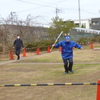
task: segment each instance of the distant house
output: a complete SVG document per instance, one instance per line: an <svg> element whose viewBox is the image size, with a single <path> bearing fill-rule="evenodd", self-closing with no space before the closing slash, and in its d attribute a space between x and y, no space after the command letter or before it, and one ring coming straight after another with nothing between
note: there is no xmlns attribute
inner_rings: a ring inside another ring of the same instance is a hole
<svg viewBox="0 0 100 100"><path fill-rule="evenodd" d="M91 29L100 30L100 18L93 18L89 19L81 19L81 28ZM72 20L74 23L75 24L78 26L79 26L79 20Z"/></svg>
<svg viewBox="0 0 100 100"><path fill-rule="evenodd" d="M93 29L100 30L100 18L91 18L91 28Z"/></svg>
<svg viewBox="0 0 100 100"><path fill-rule="evenodd" d="M81 27L84 28L90 29L91 27L91 20L89 19L82 19L81 22ZM79 26L79 20L73 20L74 24L77 24L75 25Z"/></svg>

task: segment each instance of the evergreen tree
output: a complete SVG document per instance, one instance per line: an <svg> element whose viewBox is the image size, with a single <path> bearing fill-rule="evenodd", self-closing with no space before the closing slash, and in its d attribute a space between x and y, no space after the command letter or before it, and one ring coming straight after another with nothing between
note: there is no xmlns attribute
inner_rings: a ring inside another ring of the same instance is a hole
<svg viewBox="0 0 100 100"><path fill-rule="evenodd" d="M52 23L49 29L48 28L48 32L51 38L54 39L58 36L58 35L62 30L64 33L65 34L69 32L69 30L70 30L74 27L76 26L73 22L69 20L67 21L63 21L63 19L58 17L54 17L56 18L52 18Z"/></svg>

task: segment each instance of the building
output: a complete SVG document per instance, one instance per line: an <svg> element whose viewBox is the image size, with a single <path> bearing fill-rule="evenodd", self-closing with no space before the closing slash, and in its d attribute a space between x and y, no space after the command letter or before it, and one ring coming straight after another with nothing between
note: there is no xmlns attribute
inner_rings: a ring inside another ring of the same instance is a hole
<svg viewBox="0 0 100 100"><path fill-rule="evenodd" d="M91 20L89 19L81 19L81 27L89 29L91 28ZM74 24L77 24L75 25L79 26L79 20L73 20Z"/></svg>
<svg viewBox="0 0 100 100"><path fill-rule="evenodd" d="M93 29L100 30L100 18L91 18L91 29Z"/></svg>
<svg viewBox="0 0 100 100"><path fill-rule="evenodd" d="M100 18L92 18L90 19L81 19L81 28L92 29L96 30L100 30ZM78 26L79 26L79 20L72 20L74 23L75 24Z"/></svg>

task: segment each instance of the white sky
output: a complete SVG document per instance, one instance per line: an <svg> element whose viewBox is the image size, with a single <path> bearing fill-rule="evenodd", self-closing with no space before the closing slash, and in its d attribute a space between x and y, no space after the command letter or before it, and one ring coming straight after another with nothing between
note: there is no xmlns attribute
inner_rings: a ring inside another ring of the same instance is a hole
<svg viewBox="0 0 100 100"><path fill-rule="evenodd" d="M31 17L32 15L35 21L36 19L43 23L44 21L44 23L48 23L52 20L50 19L56 16L56 8L58 8L60 10L58 14L59 17L65 19L63 20L67 20L71 19L72 20L79 19L78 4L78 0L0 0L0 19L1 17L5 19L9 16L10 12L16 12L16 13L18 17L18 18L23 20L27 18L25 17L30 14L31 14ZM81 17L81 19L88 19L98 17L100 17L100 0L80 0ZM37 17L38 16L40 17Z"/></svg>

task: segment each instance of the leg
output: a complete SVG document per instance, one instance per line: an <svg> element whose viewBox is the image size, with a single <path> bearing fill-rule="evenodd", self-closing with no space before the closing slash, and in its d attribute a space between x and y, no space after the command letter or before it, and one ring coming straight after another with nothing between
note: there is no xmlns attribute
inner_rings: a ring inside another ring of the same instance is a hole
<svg viewBox="0 0 100 100"><path fill-rule="evenodd" d="M68 73L68 63L67 59L63 59L65 71L66 72Z"/></svg>
<svg viewBox="0 0 100 100"><path fill-rule="evenodd" d="M16 48L16 50L17 60L21 59L20 58L20 48Z"/></svg>
<svg viewBox="0 0 100 100"><path fill-rule="evenodd" d="M18 50L18 61L20 58L20 47Z"/></svg>
<svg viewBox="0 0 100 100"><path fill-rule="evenodd" d="M73 58L69 58L68 61L69 59L69 71L72 72L74 71L72 71L73 63Z"/></svg>

